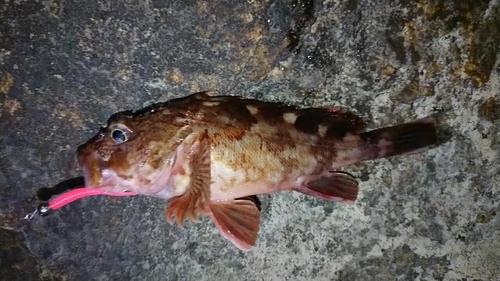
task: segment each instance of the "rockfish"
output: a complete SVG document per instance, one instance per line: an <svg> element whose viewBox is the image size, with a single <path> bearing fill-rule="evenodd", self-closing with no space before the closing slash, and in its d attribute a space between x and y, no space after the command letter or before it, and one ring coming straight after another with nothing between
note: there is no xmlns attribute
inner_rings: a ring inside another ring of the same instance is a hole
<svg viewBox="0 0 500 281"><path fill-rule="evenodd" d="M332 107L302 109L298 107L231 96L213 96L208 92L202 92L132 112L123 112L112 115L105 126L92 138L77 149L77 159L84 172L86 186L112 192L129 192L161 198L169 201L165 211L168 222L173 217L180 227L186 218L196 220L199 214L210 216L222 235L242 250L248 250L255 244L260 222L260 203L255 195L290 190L327 200L350 203L355 202L358 192L358 183L354 177L337 169L360 161L416 152L438 143L434 118L429 117L410 123L365 132L365 122L353 113L343 109Z"/></svg>

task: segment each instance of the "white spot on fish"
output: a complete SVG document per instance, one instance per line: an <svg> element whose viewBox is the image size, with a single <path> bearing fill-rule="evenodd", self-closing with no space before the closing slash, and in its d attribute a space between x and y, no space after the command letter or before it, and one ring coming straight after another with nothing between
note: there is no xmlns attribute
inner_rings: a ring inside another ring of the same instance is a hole
<svg viewBox="0 0 500 281"><path fill-rule="evenodd" d="M186 123L190 120L186 118L176 117L175 120L177 123Z"/></svg>
<svg viewBox="0 0 500 281"><path fill-rule="evenodd" d="M221 103L219 102L210 101L206 101L202 103L204 104L202 105L210 107L217 106Z"/></svg>
<svg viewBox="0 0 500 281"><path fill-rule="evenodd" d="M283 116L284 121L291 124L294 124L297 118L297 114L296 113L292 113L288 112L289 113L284 113Z"/></svg>
<svg viewBox="0 0 500 281"><path fill-rule="evenodd" d="M256 115L259 111L260 110L256 107L252 105L246 105L246 107L248 110L252 115Z"/></svg>
<svg viewBox="0 0 500 281"><path fill-rule="evenodd" d="M349 133L345 135L343 139L344 142L350 142L355 143L359 141L359 136L357 134L353 134Z"/></svg>
<svg viewBox="0 0 500 281"><path fill-rule="evenodd" d="M318 128L318 133L320 137L325 137L328 129L328 127L324 125L319 125Z"/></svg>
<svg viewBox="0 0 500 281"><path fill-rule="evenodd" d="M386 156L391 150L393 146L393 143L389 141L382 139L378 142L378 146L380 150L379 152L379 156Z"/></svg>

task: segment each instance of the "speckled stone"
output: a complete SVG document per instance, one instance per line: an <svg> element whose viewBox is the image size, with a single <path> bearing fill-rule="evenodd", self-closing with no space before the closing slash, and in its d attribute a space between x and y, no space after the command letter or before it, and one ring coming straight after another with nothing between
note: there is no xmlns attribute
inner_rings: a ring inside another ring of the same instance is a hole
<svg viewBox="0 0 500 281"><path fill-rule="evenodd" d="M484 280L500 280L500 214L498 197L500 190L500 124L498 120L500 79L500 2L495 0L371 1L367 0L325 1L219 1L43 0L2 0L0 10L0 280ZM40 203L32 199L37 189L80 174L74 158L76 147L87 140L114 111L138 108L201 90L213 90L224 93L309 106L347 106L369 120L371 128L408 121L433 114L439 119L442 145L418 154L362 163L345 169L360 179L361 194L356 204L348 206L320 200L291 192L259 196L263 204L261 228L255 249L243 253L221 237L207 217L196 223L187 222L182 230L164 220L165 202L152 198L84 198L45 217L26 221L21 219Z"/></svg>

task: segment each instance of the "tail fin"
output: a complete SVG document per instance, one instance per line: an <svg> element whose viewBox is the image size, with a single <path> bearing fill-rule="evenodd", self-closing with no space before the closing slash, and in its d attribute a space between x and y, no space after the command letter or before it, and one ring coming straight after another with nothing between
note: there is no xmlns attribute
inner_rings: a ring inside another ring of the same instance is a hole
<svg viewBox="0 0 500 281"><path fill-rule="evenodd" d="M380 158L403 154L415 153L435 144L438 142L437 131L434 118L429 117L413 122L379 129L363 133L360 134L360 138L366 145L362 148L365 160Z"/></svg>

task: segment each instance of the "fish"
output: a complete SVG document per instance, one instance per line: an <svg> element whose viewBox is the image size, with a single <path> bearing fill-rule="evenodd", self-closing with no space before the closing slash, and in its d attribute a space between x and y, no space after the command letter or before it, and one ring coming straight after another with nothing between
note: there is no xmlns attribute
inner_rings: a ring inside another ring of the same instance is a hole
<svg viewBox="0 0 500 281"><path fill-rule="evenodd" d="M340 169L361 161L419 152L437 144L438 140L435 118L431 116L407 123L367 131L365 120L347 109L338 107L328 107L307 108L234 96L225 96L206 91L192 94L135 111L126 111L113 114L96 135L77 148L77 161L83 172L86 188L99 188L109 193L122 192L156 197L167 201L165 215L168 222L174 220L181 228L186 219L198 221L199 216L209 216L222 235L240 249L246 251L255 246L260 225L260 203L256 195L287 191L293 191L317 198L350 204L354 203L358 195L359 185L355 177Z"/></svg>

